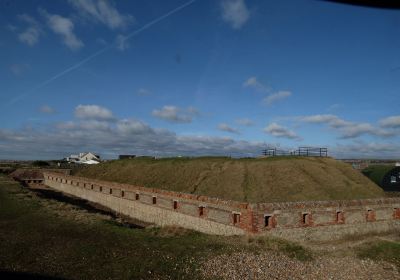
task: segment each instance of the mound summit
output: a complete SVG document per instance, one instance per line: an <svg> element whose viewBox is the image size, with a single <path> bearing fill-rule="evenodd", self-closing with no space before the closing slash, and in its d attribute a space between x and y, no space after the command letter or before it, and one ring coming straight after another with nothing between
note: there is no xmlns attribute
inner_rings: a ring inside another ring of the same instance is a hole
<svg viewBox="0 0 400 280"><path fill-rule="evenodd" d="M196 158L166 158L162 159L140 158L110 161L76 170L74 175L108 181L131 184L141 186L215 197L230 200L249 202L273 202L319 200L338 200L376 198L385 196L383 190L361 173L352 169L351 165L329 158L297 157L282 157L251 159L237 159L218 157L200 157Z"/></svg>

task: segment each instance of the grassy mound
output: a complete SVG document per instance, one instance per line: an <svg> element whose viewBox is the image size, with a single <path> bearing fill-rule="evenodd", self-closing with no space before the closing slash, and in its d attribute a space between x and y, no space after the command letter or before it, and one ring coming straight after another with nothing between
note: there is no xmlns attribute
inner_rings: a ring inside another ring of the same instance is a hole
<svg viewBox="0 0 400 280"><path fill-rule="evenodd" d="M394 169L396 169L396 167L392 165L372 165L362 170L363 174L367 176L378 185L383 186L385 176Z"/></svg>
<svg viewBox="0 0 400 280"><path fill-rule="evenodd" d="M371 181L360 173L352 169L351 165L329 158L282 157L259 159L237 159L214 157L201 157L199 158L175 158L155 159L143 158L124 160L117 160L86 167L77 171L74 175L104 180L189 193L198 194L240 201L256 202L353 199L384 197L383 191Z"/></svg>

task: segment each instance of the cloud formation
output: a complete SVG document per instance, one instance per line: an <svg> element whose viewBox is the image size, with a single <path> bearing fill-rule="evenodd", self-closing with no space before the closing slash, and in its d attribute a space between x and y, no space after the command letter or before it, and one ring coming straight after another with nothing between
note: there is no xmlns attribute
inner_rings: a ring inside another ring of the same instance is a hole
<svg viewBox="0 0 400 280"><path fill-rule="evenodd" d="M190 107L186 108L188 109L182 109L178 107L169 105L165 105L161 109L157 109L153 110L152 115L156 117L170 122L179 123L190 123L192 122L194 117L198 115L199 113L196 108Z"/></svg>
<svg viewBox="0 0 400 280"><path fill-rule="evenodd" d="M254 125L254 122L251 120L247 118L243 118L241 119L237 119L236 122L238 125L245 126L250 126Z"/></svg>
<svg viewBox="0 0 400 280"><path fill-rule="evenodd" d="M249 78L243 83L243 87L247 88L251 88L259 92L261 92L265 94L269 94L263 99L263 104L267 105L271 105L276 102L287 98L291 96L293 94L289 91L278 91L274 93L271 93L272 89L271 87L261 82L254 76L253 76Z"/></svg>
<svg viewBox="0 0 400 280"><path fill-rule="evenodd" d="M381 120L379 122L382 127L389 128L400 128L400 116L392 116L385 118Z"/></svg>
<svg viewBox="0 0 400 280"><path fill-rule="evenodd" d="M153 93L149 90L144 88L140 88L136 93L137 95L142 96L148 96L152 94Z"/></svg>
<svg viewBox="0 0 400 280"><path fill-rule="evenodd" d="M249 78L243 83L243 87L252 88L258 91L263 92L268 92L272 89L270 87L264 84L259 81L258 81L257 77L254 76Z"/></svg>
<svg viewBox="0 0 400 280"><path fill-rule="evenodd" d="M55 33L61 36L65 45L70 49L75 51L83 47L84 43L75 35L74 30L74 23L68 18L58 15L54 14L50 14L43 10L41 10L42 14L46 17L49 28Z"/></svg>
<svg viewBox="0 0 400 280"><path fill-rule="evenodd" d="M244 0L224 0L221 2L222 16L223 20L229 24L230 24L233 29L239 29L248 21L250 17L250 13L246 5Z"/></svg>
<svg viewBox="0 0 400 280"><path fill-rule="evenodd" d="M123 35L119 34L120 35L117 35L115 42L116 48L121 51L123 51L129 49L130 45L127 37Z"/></svg>
<svg viewBox="0 0 400 280"><path fill-rule="evenodd" d="M39 42L40 35L42 35L43 31L38 21L37 21L32 17L26 14L22 14L17 16L17 18L21 21L25 22L28 26L24 31L18 34L18 38L21 42L26 44L30 46L33 46ZM17 29L15 26L13 29L15 32Z"/></svg>
<svg viewBox="0 0 400 280"><path fill-rule="evenodd" d="M299 120L306 123L325 124L339 132L341 138L346 139L352 138L356 138L362 135L371 135L383 137L387 137L394 136L396 132L374 126L369 123L360 123L348 121L342 119L335 115L329 114L323 114L321 115L315 115L300 117ZM386 122L388 121L386 118Z"/></svg>
<svg viewBox="0 0 400 280"><path fill-rule="evenodd" d="M112 122L108 120L114 115L109 109L96 105L78 105L75 110L76 119L56 124L49 127L44 127L40 130L23 129L18 131L0 129L0 158L62 158L69 154L81 151L93 151L100 154L106 158L115 158L118 154L131 153L141 155L170 156L185 155L191 156L208 155L255 156L259 154L266 143L246 141L237 141L227 137L193 136L189 135L181 136L169 130L160 128L154 128L139 119L122 119L114 118Z"/></svg>
<svg viewBox="0 0 400 280"><path fill-rule="evenodd" d="M109 109L96 105L78 105L75 109L74 116L80 119L96 120L105 121L110 121L114 119L114 117L112 113Z"/></svg>
<svg viewBox="0 0 400 280"><path fill-rule="evenodd" d="M349 144L338 144L330 149L332 154L339 158L379 158L383 159L398 158L400 157L400 145L397 143L380 143L374 142L356 141Z"/></svg>
<svg viewBox="0 0 400 280"><path fill-rule="evenodd" d="M264 132L270 134L275 137L300 140L301 138L294 132L276 123L271 123L266 127L264 128Z"/></svg>
<svg viewBox="0 0 400 280"><path fill-rule="evenodd" d="M86 18L95 22L101 23L105 25L110 29L125 28L134 21L134 17L128 14L124 15L122 14L116 9L111 1L99 0L69 0L69 2L80 14Z"/></svg>
<svg viewBox="0 0 400 280"><path fill-rule="evenodd" d="M238 130L232 127L225 123L221 123L218 125L218 129L222 131L231 133L236 134L240 134Z"/></svg>
<svg viewBox="0 0 400 280"><path fill-rule="evenodd" d="M271 105L276 102L287 98L291 96L293 94L289 91L279 91L275 93L269 95L263 99L263 103L267 105Z"/></svg>
<svg viewBox="0 0 400 280"><path fill-rule="evenodd" d="M179 135L172 131L161 128L155 128L140 120L134 119L118 119L109 109L96 105L80 105L75 108L75 119L50 125L44 125L39 129L33 130L27 126L18 130L0 129L0 159L53 159L62 158L69 154L81 151L92 151L100 154L105 158L116 158L118 154L131 153L140 155L169 156L231 155L237 157L258 156L261 150L268 146L275 146L271 143L266 143L259 141L251 141L235 140L229 137L215 137L203 135L199 136L189 135ZM400 157L400 147L399 143L367 142L355 140L351 144L338 144L329 148L330 154L342 158L396 158ZM265 132L277 137L300 140L296 133L276 123L272 123L265 128ZM310 116L312 120L321 119L325 120L330 118L324 117L316 117Z"/></svg>

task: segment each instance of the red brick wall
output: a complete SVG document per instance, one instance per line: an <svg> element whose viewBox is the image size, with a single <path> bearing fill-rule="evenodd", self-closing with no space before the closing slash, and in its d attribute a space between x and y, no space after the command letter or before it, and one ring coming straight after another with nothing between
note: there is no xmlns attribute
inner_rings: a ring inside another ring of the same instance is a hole
<svg viewBox="0 0 400 280"><path fill-rule="evenodd" d="M171 191L110 182L46 172L45 179L56 180L63 183L67 183L82 188L92 189L93 184L93 191L99 191L99 187L102 187L102 193L109 194L110 187L113 191L111 195L134 201L137 192L141 203L152 204L152 197L155 196L160 203L156 203L153 207L159 207L193 216L199 217L199 207L204 206L202 218L238 227L250 233L259 233L280 228L291 228L314 227L347 224L359 224L378 221L400 219L400 198L390 198L338 201L283 202L279 203L248 203L225 200L198 195L175 192ZM234 214L240 214L239 221L234 225ZM265 216L270 216L268 226L265 225ZM178 208L174 210L173 201L178 201ZM212 217L208 217L208 211L213 211ZM120 197L123 191L125 197ZM146 201L145 197L150 197Z"/></svg>

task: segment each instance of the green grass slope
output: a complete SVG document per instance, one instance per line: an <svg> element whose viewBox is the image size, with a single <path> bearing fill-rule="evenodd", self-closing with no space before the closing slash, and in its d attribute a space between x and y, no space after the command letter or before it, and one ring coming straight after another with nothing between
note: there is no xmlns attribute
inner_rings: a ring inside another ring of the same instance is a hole
<svg viewBox="0 0 400 280"><path fill-rule="evenodd" d="M110 161L93 166L89 166L76 171L74 175L104 180L189 193L198 194L240 201L259 202L354 199L384 197L382 189L360 173L352 169L351 165L329 158L322 158L282 157L259 159L238 159L211 157L196 158L136 159Z"/></svg>
<svg viewBox="0 0 400 280"><path fill-rule="evenodd" d="M378 185L380 185L382 186L385 175L393 169L396 167L392 165L372 165L362 170L362 173L367 176Z"/></svg>

